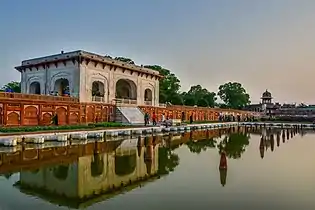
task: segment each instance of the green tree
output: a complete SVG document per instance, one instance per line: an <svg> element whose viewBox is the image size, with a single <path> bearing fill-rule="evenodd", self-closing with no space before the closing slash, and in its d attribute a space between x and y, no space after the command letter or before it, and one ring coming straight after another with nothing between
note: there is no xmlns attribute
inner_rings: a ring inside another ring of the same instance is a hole
<svg viewBox="0 0 315 210"><path fill-rule="evenodd" d="M230 108L224 103L216 103L216 105L215 106L219 108L225 109Z"/></svg>
<svg viewBox="0 0 315 210"><path fill-rule="evenodd" d="M194 97L186 92L182 92L184 93L181 93L181 95L183 99L184 105L191 106L192 106L196 105L196 101Z"/></svg>
<svg viewBox="0 0 315 210"><path fill-rule="evenodd" d="M193 85L195 86L191 86L190 90L187 92L182 93L183 98L184 100L184 104L189 106L193 106L195 105L203 107L209 107L207 106L213 107L215 106L216 96L215 98L216 94L214 92L210 92L205 88L204 88L200 85Z"/></svg>
<svg viewBox="0 0 315 210"><path fill-rule="evenodd" d="M175 170L175 169L179 164L179 156L173 152L170 148L164 147L160 147L158 150L158 155L159 153L158 160L158 174L163 175L168 174L173 171Z"/></svg>
<svg viewBox="0 0 315 210"><path fill-rule="evenodd" d="M235 159L237 159L241 157L242 153L244 153L246 148L249 144L249 138L250 138L249 134L245 133L230 133L232 134L228 134L218 145L219 153L221 154L222 151L225 151L227 155L227 157Z"/></svg>
<svg viewBox="0 0 315 210"><path fill-rule="evenodd" d="M14 90L12 91L16 93L21 93L21 89L20 82L12 81L8 83L3 86L0 90L1 92L2 90L2 92L7 90L8 89Z"/></svg>
<svg viewBox="0 0 315 210"><path fill-rule="evenodd" d="M192 140L192 139L186 143L187 147L189 148L190 152L199 154L203 151L205 151L209 148L215 148L216 142L217 141L212 138L208 139L203 139L195 141Z"/></svg>
<svg viewBox="0 0 315 210"><path fill-rule="evenodd" d="M135 63L132 59L123 57L116 57L113 59L120 61L130 64L135 64Z"/></svg>
<svg viewBox="0 0 315 210"><path fill-rule="evenodd" d="M177 76L169 71L171 70L169 70L157 65L146 65L145 68L147 68L158 71L163 77L159 82L159 86L160 102L163 103L169 102L175 105L181 105L183 104L183 100L181 99L181 95L179 94L180 84L180 80L176 77Z"/></svg>
<svg viewBox="0 0 315 210"><path fill-rule="evenodd" d="M240 109L250 104L250 97L240 83L234 82L229 82L220 86L219 89L218 95L221 99L227 106L227 107L235 109Z"/></svg>
<svg viewBox="0 0 315 210"><path fill-rule="evenodd" d="M180 94L177 94L173 95L172 98L171 96L169 101L173 104L176 105L184 105L184 102L182 96Z"/></svg>
<svg viewBox="0 0 315 210"><path fill-rule="evenodd" d="M199 99L197 102L197 106L202 107L208 107L209 105L208 101L206 99L202 98L203 99Z"/></svg>
<svg viewBox="0 0 315 210"><path fill-rule="evenodd" d="M205 100L207 102L209 107L215 107L216 101L217 100L216 93L212 92L208 92L202 97L204 98L200 99L199 98L199 103L202 99ZM198 102L197 103L198 105Z"/></svg>

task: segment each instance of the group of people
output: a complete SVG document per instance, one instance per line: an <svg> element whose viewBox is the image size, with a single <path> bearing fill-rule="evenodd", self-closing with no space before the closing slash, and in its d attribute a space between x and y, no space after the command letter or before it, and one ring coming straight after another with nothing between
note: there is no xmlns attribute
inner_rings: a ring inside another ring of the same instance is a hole
<svg viewBox="0 0 315 210"><path fill-rule="evenodd" d="M150 124L150 119L151 117L147 111L144 116L145 127L146 126ZM154 126L157 125L157 119L158 121L157 116L155 113L155 112L153 112L152 117L152 123ZM165 122L165 115L163 112L162 117L161 123Z"/></svg>
<svg viewBox="0 0 315 210"><path fill-rule="evenodd" d="M153 112L152 117L150 116L148 112L146 112L144 116L145 127L146 126L150 124L150 119L152 119L152 122L153 126L156 126L158 122L158 118L155 112ZM167 126L169 120L169 116L166 116L165 118L165 114L164 112L161 116L161 120L160 123L161 125L165 125Z"/></svg>
<svg viewBox="0 0 315 210"><path fill-rule="evenodd" d="M144 115L144 120L145 126L149 125L150 123L150 119L152 119L152 123L154 127L155 125L156 127L158 120L157 116L155 112L153 112L152 117L150 116L148 112L147 111ZM167 126L171 124L168 114L165 118L165 114L164 112L161 116L161 119L160 124L163 125ZM193 122L193 115L190 115L189 120L191 125ZM183 111L182 115L182 119L181 119L183 123L185 120L185 114Z"/></svg>
<svg viewBox="0 0 315 210"><path fill-rule="evenodd" d="M219 121L224 122L233 122L237 121L239 122L241 121L241 117L242 116L238 115L236 117L233 115L219 115Z"/></svg>
<svg viewBox="0 0 315 210"><path fill-rule="evenodd" d="M254 121L255 117L254 119L254 116L247 116L244 118L243 119L240 115L234 116L236 115L226 115L220 114L219 117L219 121L224 122L234 122L238 121L236 122L245 121Z"/></svg>

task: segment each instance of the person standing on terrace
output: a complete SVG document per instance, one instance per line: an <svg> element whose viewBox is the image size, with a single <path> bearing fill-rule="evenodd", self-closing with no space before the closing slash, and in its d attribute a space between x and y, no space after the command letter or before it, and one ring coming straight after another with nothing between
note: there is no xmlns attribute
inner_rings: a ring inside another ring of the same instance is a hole
<svg viewBox="0 0 315 210"><path fill-rule="evenodd" d="M191 114L190 117L190 124L194 123L193 122L193 114Z"/></svg>
<svg viewBox="0 0 315 210"><path fill-rule="evenodd" d="M52 118L52 124L56 126L58 126L58 116L56 113Z"/></svg>
<svg viewBox="0 0 315 210"><path fill-rule="evenodd" d="M155 127L157 123L156 122L156 115L154 111L152 117L153 124Z"/></svg>
<svg viewBox="0 0 315 210"><path fill-rule="evenodd" d="M149 122L149 114L146 112L144 116L145 127L146 126L147 126Z"/></svg>
<svg viewBox="0 0 315 210"><path fill-rule="evenodd" d="M161 124L164 124L165 122L165 113L163 113L161 119Z"/></svg>

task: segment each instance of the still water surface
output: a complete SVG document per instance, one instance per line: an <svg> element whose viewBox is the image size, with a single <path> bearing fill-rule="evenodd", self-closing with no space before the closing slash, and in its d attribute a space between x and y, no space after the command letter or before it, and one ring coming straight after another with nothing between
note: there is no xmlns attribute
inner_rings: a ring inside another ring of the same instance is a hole
<svg viewBox="0 0 315 210"><path fill-rule="evenodd" d="M195 131L188 133L165 136L146 137L122 140L114 142L92 143L85 145L71 145L64 147L25 150L13 153L1 153L0 202L0 209L76 209L81 208L110 210L115 209L149 209L153 210L168 209L241 209L245 208L270 209L315 209L315 133L311 131L250 128L244 127L225 130Z"/></svg>

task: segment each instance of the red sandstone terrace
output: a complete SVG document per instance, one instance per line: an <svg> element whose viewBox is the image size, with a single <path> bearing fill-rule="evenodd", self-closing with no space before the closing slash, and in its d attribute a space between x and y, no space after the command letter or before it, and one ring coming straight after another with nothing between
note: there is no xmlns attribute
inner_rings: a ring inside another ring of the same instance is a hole
<svg viewBox="0 0 315 210"><path fill-rule="evenodd" d="M0 92L0 125L5 126L27 126L50 125L54 115L58 115L58 125L67 125L114 121L133 124L139 123L143 121L143 113L147 112L151 115L155 112L159 121L163 113L171 119L183 119L188 120L192 114L195 121L217 121L220 113L228 113L241 116L242 118L246 115L252 115L254 112L237 110L211 108L165 105L159 104L159 81L162 77L157 71L111 59L107 57L83 51L75 51L73 52L65 53L22 61L22 64L16 68L21 74L21 94L17 93L8 93Z"/></svg>

